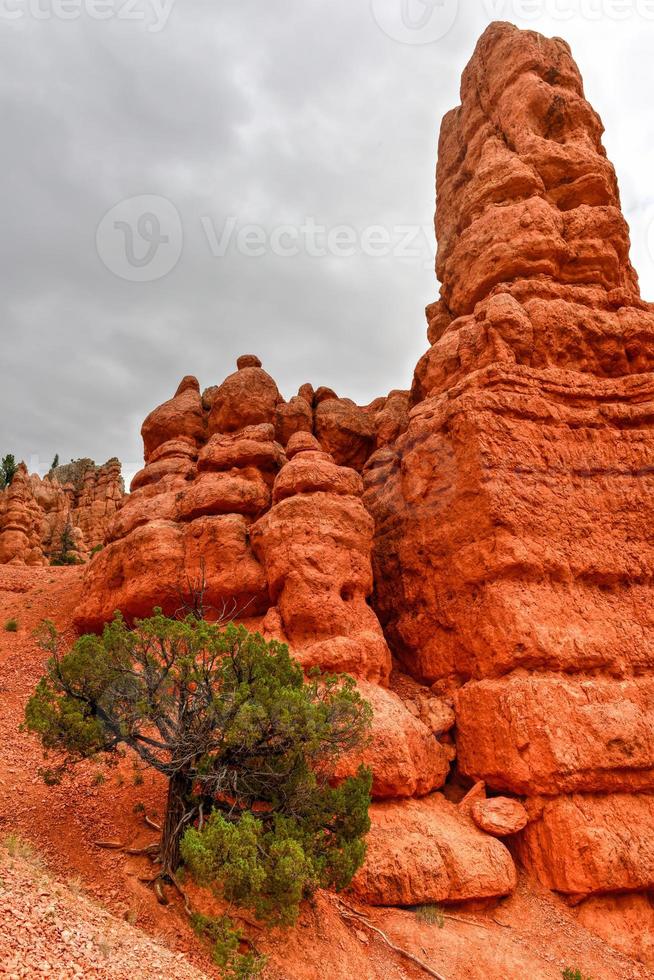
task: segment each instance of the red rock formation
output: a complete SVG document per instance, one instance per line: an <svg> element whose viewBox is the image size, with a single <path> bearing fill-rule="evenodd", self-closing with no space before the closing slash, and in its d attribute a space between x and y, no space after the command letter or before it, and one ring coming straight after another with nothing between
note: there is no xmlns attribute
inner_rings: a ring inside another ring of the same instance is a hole
<svg viewBox="0 0 654 980"><path fill-rule="evenodd" d="M119 460L113 459L101 467L96 467L92 460L84 459L57 468L42 479L37 474L29 475L23 463L19 469L10 487L0 494L0 563L47 565L61 550L63 532L66 528L79 560L87 558L93 549L106 543L109 524L123 503L124 491Z"/></svg>
<svg viewBox="0 0 654 980"><path fill-rule="evenodd" d="M220 385L201 392L196 378L184 377L173 397L147 416L142 428L145 466L132 480L131 494L106 531L112 546L94 564L79 619L80 628L99 628L119 607L129 617L147 615L155 604L170 612L179 608L184 582L197 580L202 563L207 576L207 602L216 610L232 603L249 615L264 615L279 596L270 593L262 562L273 560L261 542L255 555L250 542L250 526L275 506L265 527L285 513L299 525L313 528L314 541L307 542L309 565L323 549L319 539L330 525L342 536L335 550L343 567L340 584L336 565L323 575L329 585L301 598L289 583L284 589L282 624L298 651L328 640L335 664L354 669L358 658L372 658L360 676L388 677L390 659L377 619L366 602L372 589L370 562L372 523L360 500L362 485L359 474L344 464L337 466L327 450L333 445L337 460L362 468L373 449L393 437L407 424L408 393L395 392L363 409L327 390L306 385L287 403L255 355L239 357L237 370ZM283 446L294 446L289 456L299 453L304 441L313 451L288 465ZM324 624L309 622L310 601ZM289 590L299 600L297 613L290 612ZM262 524L252 529L253 541L262 542ZM332 620L320 606L328 593ZM361 555L360 567L350 559L358 551ZM280 507L284 499L294 497L296 502ZM327 667L322 650L317 658ZM324 494L310 501L307 494ZM322 524L314 519L319 510Z"/></svg>
<svg viewBox="0 0 654 980"><path fill-rule="evenodd" d="M373 799L384 799L423 796L443 786L449 773L452 756L451 747L436 740L433 733L422 721L411 714L397 695L374 684L360 681L358 686L362 695L374 710L370 745L354 758L344 758L340 762L335 775L341 778L355 773L362 762L373 771Z"/></svg>
<svg viewBox="0 0 654 980"><path fill-rule="evenodd" d="M354 891L371 905L405 905L497 897L510 893L516 885L516 871L509 852L501 842L477 829L472 822L440 794L434 794L424 799L373 804L371 811L372 829L368 838L368 855L366 863L354 880Z"/></svg>
<svg viewBox="0 0 654 980"><path fill-rule="evenodd" d="M482 830L494 836L502 837L512 835L524 829L529 819L527 811L517 800L503 797L497 797L490 799L481 799L474 802L471 808L471 815L476 825Z"/></svg>
<svg viewBox="0 0 654 980"><path fill-rule="evenodd" d="M307 667L316 666L332 671L348 671L360 677L386 682L390 672L390 655L378 621L367 601L372 591L371 553L373 524L360 499L363 487L360 477L353 470L337 466L330 455L320 450L317 442L306 448L306 434L298 433L290 439L288 450L292 458L281 470L273 486L273 507L251 530L252 545L266 571L271 601L277 608L283 629L300 661Z"/></svg>
<svg viewBox="0 0 654 980"><path fill-rule="evenodd" d="M371 744L361 756L375 771L375 803L368 861L356 880L357 893L371 903L450 901L505 895L515 885L514 863L498 836L512 835L512 849L544 885L578 899L607 895L607 914L648 917L617 900L617 894L654 889L651 847L654 790L653 509L654 311L640 299L615 177L601 143L602 124L584 97L581 79L565 43L496 23L486 31L463 78L460 107L444 117L436 187L440 300L427 308L429 349L417 366L412 388L360 407L329 389L304 385L288 403L253 354L239 359L238 371L202 394L195 379L185 378L175 397L147 417L143 430L146 463L110 530L111 543L89 568L78 625L98 629L118 606L129 616L148 614L155 604L175 612L203 575L208 609L237 611L268 635L287 640L303 666L352 672L376 711ZM456 754L456 779L446 792L455 800L476 783L458 808L438 793ZM392 669L387 641L412 680ZM28 547L28 520L11 526ZM341 776L360 760L347 759Z"/></svg>
<svg viewBox="0 0 654 980"><path fill-rule="evenodd" d="M41 546L41 528L43 512L34 499L26 465L21 464L16 471L11 485L0 494L0 564L14 564L37 565L46 563Z"/></svg>
<svg viewBox="0 0 654 980"><path fill-rule="evenodd" d="M305 668L352 672L375 711L370 743L361 755L344 760L338 776L343 777L364 762L373 767L375 799L400 798L431 793L445 782L455 752L445 737L455 720L451 708L409 679L415 704L377 686L389 683L391 657L378 620L371 607L373 522L362 503L363 482L357 470L338 464L315 437L306 425L307 412L338 400L321 390L302 388L285 410L275 384L252 355L239 359L239 371L201 397L196 379L185 378L174 397L148 416L143 427L146 466L133 479L132 491L110 526L108 545L89 566L76 624L82 629L100 629L118 608L129 618L149 615L156 605L171 615L189 610L201 592L203 611L210 617L233 615L286 642ZM401 428L407 396L398 393L380 402L386 439ZM361 444L349 433L340 447L343 456L347 445L362 466Z"/></svg>
<svg viewBox="0 0 654 980"><path fill-rule="evenodd" d="M375 607L404 669L442 694L454 695L459 775L526 798L531 822L516 838L516 852L545 885L575 896L654 888L651 854L654 742L652 688L654 440L654 311L640 299L615 177L601 142L602 123L584 98L582 82L566 43L495 23L484 34L463 77L460 106L445 117L440 138L437 184L438 275L442 283L440 301L427 308L429 349L416 368L407 430L372 456L365 469L365 504L375 518Z"/></svg>

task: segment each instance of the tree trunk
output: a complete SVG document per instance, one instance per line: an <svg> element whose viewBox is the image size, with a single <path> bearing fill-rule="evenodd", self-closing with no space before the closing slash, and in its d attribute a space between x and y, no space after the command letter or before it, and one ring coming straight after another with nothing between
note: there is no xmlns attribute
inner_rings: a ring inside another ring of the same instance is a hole
<svg viewBox="0 0 654 980"><path fill-rule="evenodd" d="M190 798L192 787L192 782L185 772L177 772L169 781L166 811L162 835L161 848L162 876L174 874L180 863L180 843L182 835L187 827L184 818L190 809Z"/></svg>

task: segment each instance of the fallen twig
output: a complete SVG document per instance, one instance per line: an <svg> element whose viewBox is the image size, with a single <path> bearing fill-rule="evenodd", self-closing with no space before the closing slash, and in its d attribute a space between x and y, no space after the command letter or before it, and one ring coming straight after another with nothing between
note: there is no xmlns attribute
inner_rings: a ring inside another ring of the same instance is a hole
<svg viewBox="0 0 654 980"><path fill-rule="evenodd" d="M453 915L446 913L441 913L443 918L469 925L476 926L483 929L489 930L491 927L483 923Z"/></svg>
<svg viewBox="0 0 654 980"><path fill-rule="evenodd" d="M150 827L156 831L161 832L161 826L145 814L144 819L146 824Z"/></svg>
<svg viewBox="0 0 654 980"><path fill-rule="evenodd" d="M393 951L413 962L425 972L438 980L447 980L444 976L436 971L417 957L408 951L395 945L382 930L377 927L361 913L352 908L347 906L341 900L337 900L340 912L342 916L360 922L368 928L380 936L388 947Z"/></svg>
<svg viewBox="0 0 654 980"><path fill-rule="evenodd" d="M103 849L118 850L123 850L126 846L124 843L116 841L93 841L93 845Z"/></svg>
<svg viewBox="0 0 654 980"><path fill-rule="evenodd" d="M124 853L125 853L131 856L156 856L160 851L160 843L155 843L139 848L124 848Z"/></svg>

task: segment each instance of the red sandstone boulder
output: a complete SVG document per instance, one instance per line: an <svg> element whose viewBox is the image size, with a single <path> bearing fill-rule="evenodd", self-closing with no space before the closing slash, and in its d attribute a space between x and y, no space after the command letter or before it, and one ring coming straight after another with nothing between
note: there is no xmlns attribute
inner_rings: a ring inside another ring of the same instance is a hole
<svg viewBox="0 0 654 980"><path fill-rule="evenodd" d="M319 452L304 452L300 455L296 454L290 464L281 471L275 482L273 499L275 503L297 494L305 494L323 492L344 496L361 496L363 489L363 483L358 473L349 467L338 467L327 453Z"/></svg>
<svg viewBox="0 0 654 980"><path fill-rule="evenodd" d="M373 724L368 747L358 754L341 760L336 771L337 778L355 774L361 762L371 769L373 774L373 799L384 799L423 796L442 786L449 772L449 753L425 726L408 711L398 696L374 684L360 681L358 685L361 695L373 707Z"/></svg>
<svg viewBox="0 0 654 980"><path fill-rule="evenodd" d="M654 888L654 850L652 846L654 831L654 796L618 794L604 796L592 794L560 797L556 799L537 799L528 804L530 823L515 841L518 857L548 888L575 896L612 892L639 891Z"/></svg>
<svg viewBox="0 0 654 980"><path fill-rule="evenodd" d="M289 439L297 432L304 432L311 433L313 428L313 413L311 403L301 396L293 396L288 403L279 401L275 413L275 426L276 438L282 445L286 445Z"/></svg>
<svg viewBox="0 0 654 980"><path fill-rule="evenodd" d="M376 438L374 415L361 408L349 399L339 399L334 396L320 399L320 388L316 395L316 406L314 412L314 423L315 433L323 449L332 455L336 463L360 471L375 448Z"/></svg>
<svg viewBox="0 0 654 980"><path fill-rule="evenodd" d="M110 523L107 533L107 542L116 541L126 537L139 526L154 522L168 522L176 520L178 499L180 492L189 485L183 476L172 474L153 484L147 484L140 488L131 492L126 498L124 504Z"/></svg>
<svg viewBox="0 0 654 980"><path fill-rule="evenodd" d="M265 576L249 545L247 519L241 515L230 514L225 516L203 517L187 524L163 521L155 521L138 527L124 538L109 545L97 555L86 571L83 599L74 619L79 630L99 630L120 609L128 619L151 616L153 608L160 605L168 616L184 610L184 603L189 601L189 584L199 580L202 562L207 573L206 605L215 616L225 608L233 608L237 613L255 615L265 612L269 603Z"/></svg>
<svg viewBox="0 0 654 980"><path fill-rule="evenodd" d="M472 804L471 815L476 825L485 832L497 837L509 836L523 830L528 821L528 814L524 806L518 801L510 798L500 797L489 799L478 800Z"/></svg>
<svg viewBox="0 0 654 980"><path fill-rule="evenodd" d="M189 376L182 380L174 397L157 408L147 417L142 427L142 433L146 462L150 459L152 453L164 443L182 437L197 445L206 435L206 423L197 379Z"/></svg>
<svg viewBox="0 0 654 980"><path fill-rule="evenodd" d="M305 432L294 433L289 440L285 450L287 459L291 460L300 453L309 452L322 453L323 451L321 446L317 439L311 433Z"/></svg>
<svg viewBox="0 0 654 980"><path fill-rule="evenodd" d="M181 454L167 455L151 463L136 473L132 480L130 490L133 492L157 483L165 478L177 477L184 481L192 481L196 475L198 465L187 453Z"/></svg>
<svg viewBox="0 0 654 980"><path fill-rule="evenodd" d="M409 391L392 391L384 401L382 406L374 415L374 426L376 437L375 445L377 449L394 442L407 428L409 423Z"/></svg>
<svg viewBox="0 0 654 980"><path fill-rule="evenodd" d="M198 471L226 471L234 468L241 469L253 466L262 472L275 474L285 462L285 455L280 445L274 441L274 427L268 423L245 427L234 434L215 433L200 452L198 459Z"/></svg>
<svg viewBox="0 0 654 980"><path fill-rule="evenodd" d="M458 760L461 771L471 778L482 779L491 787L521 794L543 794L580 791L654 791L654 678L626 680L512 676L512 678L469 683L457 693L456 703Z"/></svg>
<svg viewBox="0 0 654 980"><path fill-rule="evenodd" d="M508 895L516 886L517 876L511 855L501 842L483 833L439 793L420 800L374 804L371 808L372 828L367 838L368 850L365 864L355 877L353 885L356 895L367 904L409 906L424 903L463 901Z"/></svg>
<svg viewBox="0 0 654 980"><path fill-rule="evenodd" d="M179 521L191 521L203 516L221 514L240 514L255 518L267 510L270 504L271 495L269 487L256 468L233 473L213 472L203 473L189 486L178 494L176 505L176 516Z"/></svg>
<svg viewBox="0 0 654 980"><path fill-rule="evenodd" d="M212 395L208 426L208 434L235 432L246 427L266 423L274 424L276 408L282 399L274 380L259 366L244 366L235 373L228 376Z"/></svg>

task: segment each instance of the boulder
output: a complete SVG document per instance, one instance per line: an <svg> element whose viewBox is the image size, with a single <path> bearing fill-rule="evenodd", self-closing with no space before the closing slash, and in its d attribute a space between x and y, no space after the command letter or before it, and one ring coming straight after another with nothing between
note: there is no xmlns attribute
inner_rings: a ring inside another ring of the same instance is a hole
<svg viewBox="0 0 654 980"><path fill-rule="evenodd" d="M265 612L269 605L267 585L263 569L251 551L248 538L248 523L243 515L229 514L224 516L202 517L187 524L157 519L138 527L125 537L110 544L93 559L85 574L83 598L76 612L75 622L80 631L100 630L118 609L130 620L151 615L154 607L159 606L170 616L182 611L192 598L190 592L193 582L199 582L203 567L206 574L205 604L216 617L227 607L240 614L255 615Z"/></svg>
<svg viewBox="0 0 654 980"><path fill-rule="evenodd" d="M328 397L319 389L316 395L316 406L314 410L314 431L323 449L332 455L337 464L350 467L360 472L376 445L375 416L349 399L340 399L331 393Z"/></svg>
<svg viewBox="0 0 654 980"><path fill-rule="evenodd" d="M654 790L654 677L620 681L607 678L578 679L570 677L513 676L509 678L468 683L457 693L456 701L458 763L463 774L474 779L482 779L495 790L507 790L519 794L553 794L579 791Z"/></svg>
<svg viewBox="0 0 654 980"><path fill-rule="evenodd" d="M195 378L188 376L182 380L174 397L150 413L144 422L141 430L144 446L145 460L149 461L152 453L164 443L182 437L197 445L204 437L206 432L206 422L202 406L199 384Z"/></svg>
<svg viewBox="0 0 654 980"><path fill-rule="evenodd" d="M531 820L525 830L516 838L514 846L520 860L546 887L576 897L615 892L640 891L654 888L654 852L652 845L654 830L654 796L647 794L619 794L599 795L575 794L554 799L536 798L527 803Z"/></svg>
<svg viewBox="0 0 654 980"><path fill-rule="evenodd" d="M496 797L489 799L478 800L472 804L471 815L476 825L485 832L497 837L508 836L519 832L525 827L528 821L528 814L524 806L517 800L504 797Z"/></svg>
<svg viewBox="0 0 654 980"><path fill-rule="evenodd" d="M276 408L282 399L274 380L259 366L251 366L249 364L228 376L212 395L208 424L208 434L235 432L247 427L264 423L274 424Z"/></svg>
<svg viewBox="0 0 654 980"><path fill-rule="evenodd" d="M449 752L435 738L425 725L411 714L397 695L374 684L359 681L358 686L360 693L373 709L373 719L369 745L362 752L340 760L336 773L338 778L355 774L360 763L369 767L373 774L373 799L384 799L423 796L442 786L449 772Z"/></svg>
<svg viewBox="0 0 654 980"><path fill-rule="evenodd" d="M373 804L370 811L372 827L367 839L368 850L365 864L355 877L353 886L358 899L372 905L409 906L426 903L453 902L493 898L510 894L517 883L516 871L510 853L500 841L479 831L470 819L461 813L441 795L436 793L423 799Z"/></svg>

